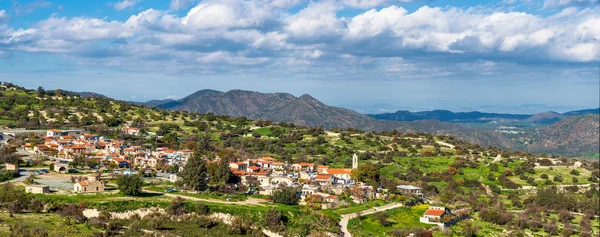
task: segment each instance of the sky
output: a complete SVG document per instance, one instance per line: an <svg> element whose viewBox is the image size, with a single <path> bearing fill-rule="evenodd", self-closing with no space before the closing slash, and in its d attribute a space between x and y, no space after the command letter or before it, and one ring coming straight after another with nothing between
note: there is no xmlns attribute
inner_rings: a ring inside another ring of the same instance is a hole
<svg viewBox="0 0 600 237"><path fill-rule="evenodd" d="M92 91L122 100L143 101L154 99L178 99L201 89L231 90L238 89L266 92L286 92L298 96L306 93L328 104L346 107L363 112L386 111L401 109L413 110L446 109L457 111L477 110L492 112L538 112L548 110L566 110L600 107L600 0L486 0L480 1L418 0L327 0L319 1L285 0L125 0L121 1L79 0L0 0L0 80L31 88L61 89L76 91Z"/></svg>

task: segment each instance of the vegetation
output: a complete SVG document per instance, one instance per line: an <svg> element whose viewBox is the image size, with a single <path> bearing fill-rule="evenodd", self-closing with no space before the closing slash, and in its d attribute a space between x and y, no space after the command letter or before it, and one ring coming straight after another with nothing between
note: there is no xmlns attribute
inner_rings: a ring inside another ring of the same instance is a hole
<svg viewBox="0 0 600 237"><path fill-rule="evenodd" d="M140 194L141 192L141 188L143 184L143 182L142 178L138 175L131 175L129 176L125 175L121 175L117 180L118 188L120 192L126 195L130 195L135 196Z"/></svg>

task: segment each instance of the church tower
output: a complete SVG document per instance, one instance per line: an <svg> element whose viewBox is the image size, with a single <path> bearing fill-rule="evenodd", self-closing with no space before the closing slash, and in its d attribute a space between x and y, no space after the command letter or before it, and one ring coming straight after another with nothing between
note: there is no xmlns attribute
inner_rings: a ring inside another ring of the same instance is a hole
<svg viewBox="0 0 600 237"><path fill-rule="evenodd" d="M356 154L353 154L352 159L352 169L357 169L358 167L358 158Z"/></svg>

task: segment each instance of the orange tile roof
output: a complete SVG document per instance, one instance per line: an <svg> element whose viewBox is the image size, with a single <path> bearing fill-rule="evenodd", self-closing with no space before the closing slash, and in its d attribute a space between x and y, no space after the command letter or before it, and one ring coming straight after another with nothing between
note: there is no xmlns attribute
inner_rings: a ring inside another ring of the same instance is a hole
<svg viewBox="0 0 600 237"><path fill-rule="evenodd" d="M56 129L52 129L47 131L56 132L61 132L61 130Z"/></svg>
<svg viewBox="0 0 600 237"><path fill-rule="evenodd" d="M286 163L280 162L273 162L272 165L283 165Z"/></svg>
<svg viewBox="0 0 600 237"><path fill-rule="evenodd" d="M263 157L260 159L267 161L275 161L275 159L271 157Z"/></svg>
<svg viewBox="0 0 600 237"><path fill-rule="evenodd" d="M340 168L336 169L330 168L325 171L329 174L349 174L347 175L351 174L352 169L338 169Z"/></svg>
<svg viewBox="0 0 600 237"><path fill-rule="evenodd" d="M256 171L260 170L260 167L254 166L249 166L248 168L254 171Z"/></svg>
<svg viewBox="0 0 600 237"><path fill-rule="evenodd" d="M315 179L329 179L331 178L331 174L320 174L316 176Z"/></svg>
<svg viewBox="0 0 600 237"><path fill-rule="evenodd" d="M89 186L89 183L86 181L82 181L77 183L80 184L82 186Z"/></svg>
<svg viewBox="0 0 600 237"><path fill-rule="evenodd" d="M439 216L443 215L446 212L443 210L437 210L429 209L431 210L427 210L424 214L424 215Z"/></svg>
<svg viewBox="0 0 600 237"><path fill-rule="evenodd" d="M337 197L333 195L331 195L326 197L329 199L337 199Z"/></svg>

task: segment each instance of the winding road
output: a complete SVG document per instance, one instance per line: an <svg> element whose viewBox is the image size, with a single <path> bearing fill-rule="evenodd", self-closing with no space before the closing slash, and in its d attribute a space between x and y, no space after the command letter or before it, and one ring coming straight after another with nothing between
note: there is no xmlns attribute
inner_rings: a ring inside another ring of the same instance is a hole
<svg viewBox="0 0 600 237"><path fill-rule="evenodd" d="M374 208L359 212L352 213L344 215L341 216L340 224L342 233L342 237L350 237L352 236L350 232L348 231L347 227L349 220L358 217L360 212L360 216L368 215L383 211L384 211L404 206L400 203L391 203L393 204L388 204L383 206L375 207Z"/></svg>

